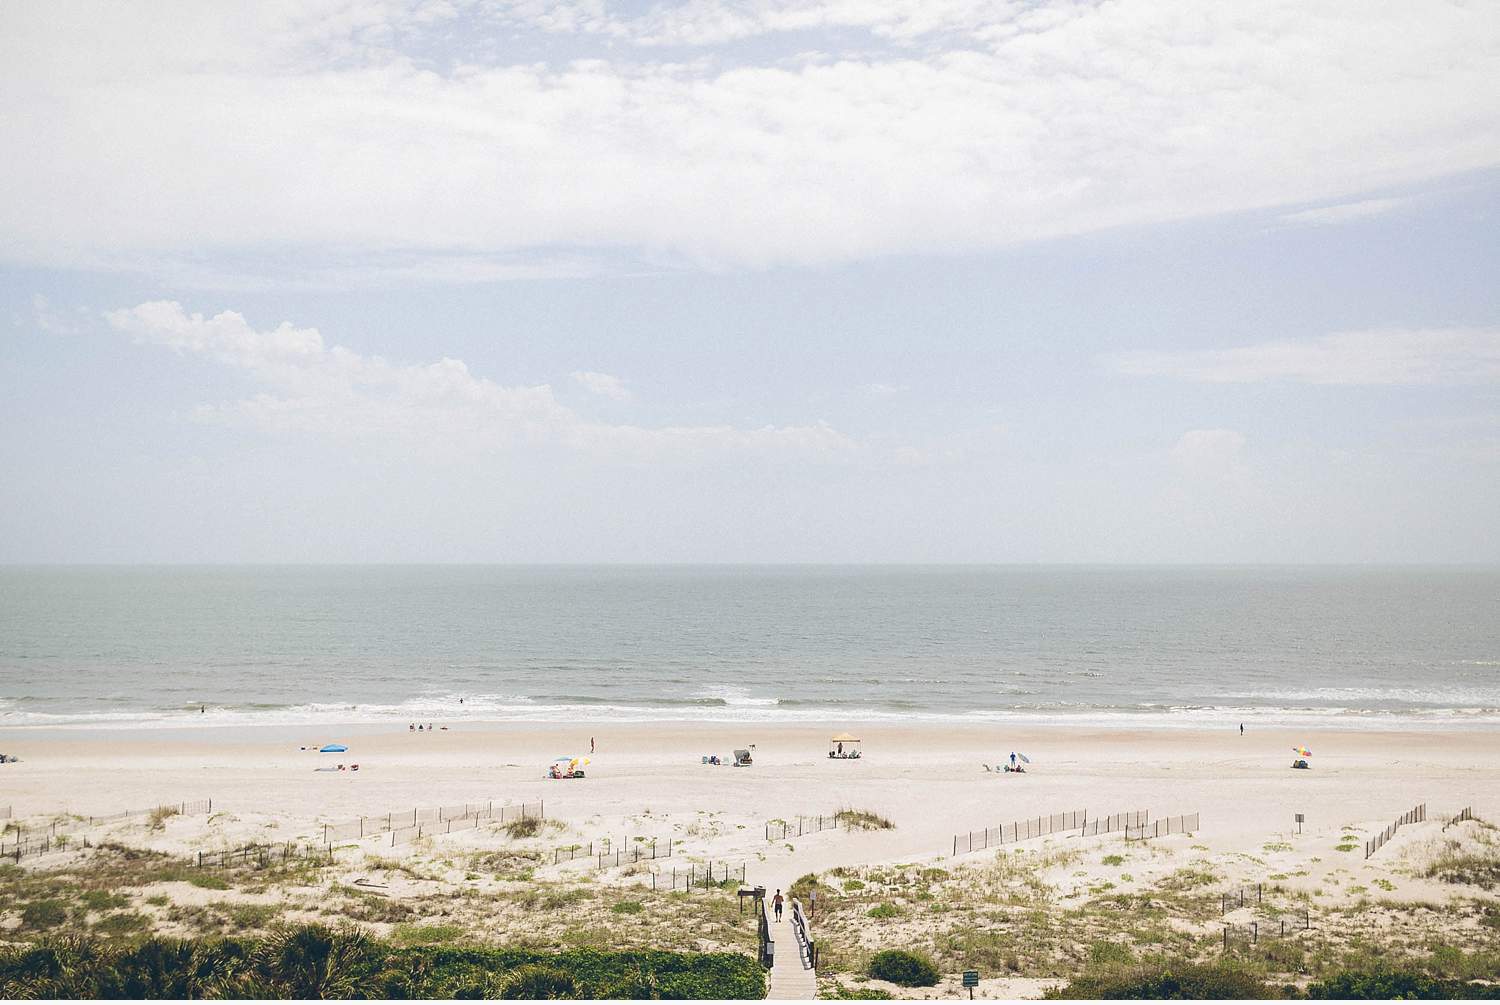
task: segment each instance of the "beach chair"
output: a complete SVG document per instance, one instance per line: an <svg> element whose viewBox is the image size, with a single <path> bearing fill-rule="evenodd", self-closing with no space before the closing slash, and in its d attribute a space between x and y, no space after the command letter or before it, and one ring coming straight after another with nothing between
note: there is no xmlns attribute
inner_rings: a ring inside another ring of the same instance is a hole
<svg viewBox="0 0 1500 1005"><path fill-rule="evenodd" d="M740 749L734 751L734 767L748 766L752 766L752 759L748 750Z"/></svg>

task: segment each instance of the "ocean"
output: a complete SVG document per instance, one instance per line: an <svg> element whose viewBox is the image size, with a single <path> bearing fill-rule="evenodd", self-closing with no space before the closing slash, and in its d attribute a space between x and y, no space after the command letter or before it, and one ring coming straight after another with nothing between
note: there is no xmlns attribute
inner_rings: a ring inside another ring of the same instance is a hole
<svg viewBox="0 0 1500 1005"><path fill-rule="evenodd" d="M0 727L98 727L321 722L507 720L1054 720L1094 724L1202 725L1270 718L1361 724L1500 724L1500 568L1144 567L307 567L0 567Z"/></svg>

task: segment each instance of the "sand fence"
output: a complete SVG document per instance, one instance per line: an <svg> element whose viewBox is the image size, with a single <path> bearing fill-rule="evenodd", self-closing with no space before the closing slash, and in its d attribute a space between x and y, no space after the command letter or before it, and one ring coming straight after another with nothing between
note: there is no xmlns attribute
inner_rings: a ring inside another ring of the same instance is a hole
<svg viewBox="0 0 1500 1005"><path fill-rule="evenodd" d="M1426 821L1426 804L1422 803L1403 814L1387 827L1365 843L1365 859L1369 859L1389 841L1402 826Z"/></svg>
<svg viewBox="0 0 1500 1005"><path fill-rule="evenodd" d="M212 798L159 804L149 808L133 809L97 816L67 815L35 828L9 824L5 833L0 833L0 859L9 858L17 862L26 857L63 850L70 845L72 832L139 817L164 819L176 815L206 815L212 812ZM84 848L90 845L86 835L80 843Z"/></svg>
<svg viewBox="0 0 1500 1005"><path fill-rule="evenodd" d="M236 866L247 865L262 869L276 863L297 860L309 860L319 864L332 864L334 859L332 846L288 842L275 844L258 844L254 843L230 850L212 851L200 851L196 853L196 865L201 868L228 868Z"/></svg>
<svg viewBox="0 0 1500 1005"><path fill-rule="evenodd" d="M393 846L408 842L424 835L443 834L478 826L482 822L494 820L503 823L532 818L544 818L544 802L496 805L492 800L484 803L469 803L393 812L381 815L365 816L341 823L323 825L322 844L329 845L336 841L358 840L368 837L391 833Z"/></svg>
<svg viewBox="0 0 1500 1005"><path fill-rule="evenodd" d="M452 833L474 828L483 822L495 821L503 824L525 819L544 819L544 802L509 804L496 806L492 803L482 804L464 804L448 807L440 807L433 811L414 810L409 825L405 814L401 815L396 826L390 829L392 847L409 843L419 838Z"/></svg>
<svg viewBox="0 0 1500 1005"><path fill-rule="evenodd" d="M767 841L783 840L789 837L798 837L831 829L838 829L841 825L839 814L829 816L797 817L792 821L777 819L765 823L765 836Z"/></svg>
<svg viewBox="0 0 1500 1005"><path fill-rule="evenodd" d="M1134 826L1125 827L1124 832L1126 840L1141 840L1162 837L1178 833L1193 833L1201 827L1199 813L1194 813L1164 818Z"/></svg>
<svg viewBox="0 0 1500 1005"><path fill-rule="evenodd" d="M1077 831L1079 836L1085 837L1147 826L1150 816L1149 811L1138 810L1091 818L1086 810L1081 810L1040 816L954 836L951 854L955 856L1059 833Z"/></svg>

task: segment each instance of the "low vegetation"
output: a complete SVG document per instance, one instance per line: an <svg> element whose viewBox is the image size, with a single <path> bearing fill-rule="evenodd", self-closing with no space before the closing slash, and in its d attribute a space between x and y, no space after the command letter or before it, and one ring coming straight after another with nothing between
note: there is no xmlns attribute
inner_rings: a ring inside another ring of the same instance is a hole
<svg viewBox="0 0 1500 1005"><path fill-rule="evenodd" d="M936 984L940 978L939 972L930 959L918 953L892 949L879 952L872 956L867 974L872 978L882 980L904 987L930 987Z"/></svg>
<svg viewBox="0 0 1500 1005"><path fill-rule="evenodd" d="M877 813L867 810L861 810L846 808L836 812L835 816L840 826L848 830L891 830L895 828L895 824L887 818Z"/></svg>
<svg viewBox="0 0 1500 1005"><path fill-rule="evenodd" d="M150 938L131 943L102 943L75 937L0 950L0 999L322 998L433 999L474 998L620 998L747 999L765 996L764 972L751 957L725 953L607 952L585 949L555 953L467 946L401 945L376 939L356 928L333 929L312 925L282 929L260 940Z"/></svg>

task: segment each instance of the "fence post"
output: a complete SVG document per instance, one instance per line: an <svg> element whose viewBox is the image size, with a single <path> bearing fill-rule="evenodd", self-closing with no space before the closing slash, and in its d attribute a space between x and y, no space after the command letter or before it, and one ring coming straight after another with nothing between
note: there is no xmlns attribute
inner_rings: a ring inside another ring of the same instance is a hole
<svg viewBox="0 0 1500 1005"><path fill-rule="evenodd" d="M1252 944L1256 944L1258 941L1258 922L1252 920L1251 924L1252 938Z"/></svg>

